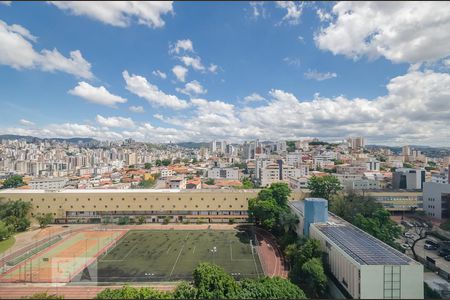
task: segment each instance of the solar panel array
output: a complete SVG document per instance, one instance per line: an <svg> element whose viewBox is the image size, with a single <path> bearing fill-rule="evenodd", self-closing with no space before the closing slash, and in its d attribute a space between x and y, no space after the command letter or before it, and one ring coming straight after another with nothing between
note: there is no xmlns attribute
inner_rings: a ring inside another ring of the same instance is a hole
<svg viewBox="0 0 450 300"><path fill-rule="evenodd" d="M411 259L405 255L399 252L377 239L357 228L350 225L336 226L327 225L323 226L319 225L318 228L322 232L334 243L359 263L363 265L405 265L410 263Z"/></svg>

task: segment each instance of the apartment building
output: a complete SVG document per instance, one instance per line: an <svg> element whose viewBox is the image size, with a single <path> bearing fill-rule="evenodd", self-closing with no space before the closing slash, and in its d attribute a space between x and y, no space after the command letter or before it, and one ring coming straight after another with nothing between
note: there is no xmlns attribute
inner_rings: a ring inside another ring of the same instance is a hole
<svg viewBox="0 0 450 300"><path fill-rule="evenodd" d="M423 189L423 185L425 181L425 169L400 168L395 170L393 174L392 181L392 189L406 189L410 190L419 189Z"/></svg>
<svg viewBox="0 0 450 300"><path fill-rule="evenodd" d="M68 181L68 179L66 178L33 178L29 183L32 189L51 190L56 190L64 188L64 187Z"/></svg>
<svg viewBox="0 0 450 300"><path fill-rule="evenodd" d="M207 175L208 178L217 179L227 179L238 180L240 179L240 175L239 168L230 168L232 167L226 168L215 167L208 170Z"/></svg>

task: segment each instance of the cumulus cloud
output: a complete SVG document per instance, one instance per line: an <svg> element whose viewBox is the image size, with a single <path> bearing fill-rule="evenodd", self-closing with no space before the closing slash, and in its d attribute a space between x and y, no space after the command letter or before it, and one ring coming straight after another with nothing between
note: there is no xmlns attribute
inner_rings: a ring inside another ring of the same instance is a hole
<svg viewBox="0 0 450 300"><path fill-rule="evenodd" d="M25 119L21 119L19 122L21 125L26 126L33 126L36 124L33 122Z"/></svg>
<svg viewBox="0 0 450 300"><path fill-rule="evenodd" d="M288 24L295 25L299 23L303 8L303 3L301 2L287 1L277 1L276 3L277 7L281 8L286 10L286 13L281 22L287 22Z"/></svg>
<svg viewBox="0 0 450 300"><path fill-rule="evenodd" d="M26 69L39 69L44 71L53 72L58 71L70 74L80 78L92 79L93 75L91 71L91 64L85 60L79 50L71 51L69 59L62 55L56 48L52 50L43 49L38 53L33 47L32 42L35 42L37 38L33 35L25 28L16 24L10 25L0 20L0 50L0 64L9 66L17 70Z"/></svg>
<svg viewBox="0 0 450 300"><path fill-rule="evenodd" d="M194 52L193 45L192 41L189 39L185 39L183 40L179 40L173 45L169 48L169 53L174 53L178 54L182 51L190 52Z"/></svg>
<svg viewBox="0 0 450 300"><path fill-rule="evenodd" d="M138 96L147 100L150 104L158 106L163 106L175 109L183 109L188 107L190 105L184 100L182 100L175 96L166 94L162 91L155 85L148 82L146 78L135 74L129 75L128 71L124 70L122 74L124 79L126 83L126 89L132 93Z"/></svg>
<svg viewBox="0 0 450 300"><path fill-rule="evenodd" d="M131 128L135 126L134 122L131 118L119 117L104 117L100 115L96 115L96 120L100 125L108 127L130 128Z"/></svg>
<svg viewBox="0 0 450 300"><path fill-rule="evenodd" d="M7 5L5 6L10 6L12 1L0 1L0 4Z"/></svg>
<svg viewBox="0 0 450 300"><path fill-rule="evenodd" d="M350 136L363 135L372 143L397 145L412 144L442 145L450 139L450 101L450 74L431 71L411 70L405 74L391 79L386 86L386 94L375 98L322 97L318 93L311 99L301 99L290 92L278 89L270 90L266 101L257 107L246 107L240 108L220 100L213 101L201 98L191 98L190 110L183 115L166 116L155 113L154 118L164 123L166 127L158 127L149 123L134 123L134 128L108 127L120 121L119 117L102 117L105 121L97 126L70 123L52 124L39 128L32 127L2 128L2 132L40 136L84 136L88 136L101 139L112 139L132 137L138 140L157 142L180 141L207 141L213 139L226 139L230 141L243 141L257 138L267 140L291 140L306 137L316 137L328 140L337 140ZM142 93L147 94L149 84L143 77L129 86L140 87ZM126 80L136 80L137 75L124 74ZM146 84L142 90L142 81Z"/></svg>
<svg viewBox="0 0 450 300"><path fill-rule="evenodd" d="M187 67L192 67L194 70L201 71L205 70L205 68L201 61L200 57L183 56L179 58Z"/></svg>
<svg viewBox="0 0 450 300"><path fill-rule="evenodd" d="M446 2L367 2L338 2L332 9L331 14L335 19L325 27L320 29L315 36L315 42L319 49L330 51L334 54L344 55L353 59L358 59L365 55L370 59L375 59L381 56L395 63L416 63L428 61L435 61L447 57L450 53L450 5ZM429 45L440 45L435 47Z"/></svg>
<svg viewBox="0 0 450 300"><path fill-rule="evenodd" d="M172 1L92 1L88 3L76 1L51 1L50 3L62 10L67 11L74 15L81 16L85 16L109 25L120 27L128 27L133 22L153 28L159 28L165 25L162 15L173 12Z"/></svg>
<svg viewBox="0 0 450 300"><path fill-rule="evenodd" d="M245 97L244 96L244 101L248 103L253 102L257 102L265 100L266 99L257 93L252 93L252 94Z"/></svg>
<svg viewBox="0 0 450 300"><path fill-rule="evenodd" d="M78 85L74 88L68 91L69 94L77 96L82 98L90 102L116 108L118 103L126 103L127 99L121 97L110 93L106 88L102 86L98 87L95 87L83 81L78 83Z"/></svg>
<svg viewBox="0 0 450 300"><path fill-rule="evenodd" d="M316 70L308 70L308 71L304 73L305 78L314 80L321 81L329 79L336 78L337 76L337 74L333 72L329 72L323 73L319 72Z"/></svg>
<svg viewBox="0 0 450 300"><path fill-rule="evenodd" d="M185 79L188 72L188 69L180 65L177 65L173 67L172 70L173 73L179 81L184 82L185 82Z"/></svg>
<svg viewBox="0 0 450 300"><path fill-rule="evenodd" d="M163 72L159 70L156 70L152 72L153 75L159 77L163 79L166 79L167 77L166 73Z"/></svg>
<svg viewBox="0 0 450 300"><path fill-rule="evenodd" d="M195 80L186 84L184 88L177 88L176 90L181 93L191 96L194 96L207 93L207 90L196 80Z"/></svg>
<svg viewBox="0 0 450 300"><path fill-rule="evenodd" d="M129 110L136 113L144 113L145 111L143 107L141 106L131 106L130 105Z"/></svg>

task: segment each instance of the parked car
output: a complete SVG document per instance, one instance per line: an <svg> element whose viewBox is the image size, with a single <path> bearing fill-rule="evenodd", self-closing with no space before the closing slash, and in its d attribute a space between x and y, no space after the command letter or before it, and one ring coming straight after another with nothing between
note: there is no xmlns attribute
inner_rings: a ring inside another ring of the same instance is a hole
<svg viewBox="0 0 450 300"><path fill-rule="evenodd" d="M444 249L440 249L438 252L438 255L442 257L444 257L450 255L450 249L442 248Z"/></svg>
<svg viewBox="0 0 450 300"><path fill-rule="evenodd" d="M404 235L405 237L410 238L414 238L415 235L414 234L409 232L405 232Z"/></svg>
<svg viewBox="0 0 450 300"><path fill-rule="evenodd" d="M424 245L424 249L429 250L437 250L437 247L433 245L425 243Z"/></svg>
<svg viewBox="0 0 450 300"><path fill-rule="evenodd" d="M450 255L446 255L444 258L445 260L450 261Z"/></svg>
<svg viewBox="0 0 450 300"><path fill-rule="evenodd" d="M412 226L414 225L409 222L405 220L402 220L401 223L403 225L406 227L410 227L408 228L414 227Z"/></svg>
<svg viewBox="0 0 450 300"><path fill-rule="evenodd" d="M436 242L432 240L427 239L429 240L425 240L425 244L429 244L435 246L437 249L439 246L440 245Z"/></svg>
<svg viewBox="0 0 450 300"><path fill-rule="evenodd" d="M405 243L401 245L401 249L402 248L406 250L411 248L412 247L408 244Z"/></svg>

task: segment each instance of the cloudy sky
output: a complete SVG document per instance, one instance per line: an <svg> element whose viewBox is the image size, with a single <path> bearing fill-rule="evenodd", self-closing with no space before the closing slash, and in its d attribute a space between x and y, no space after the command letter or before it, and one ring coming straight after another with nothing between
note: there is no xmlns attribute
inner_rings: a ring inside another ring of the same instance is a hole
<svg viewBox="0 0 450 300"><path fill-rule="evenodd" d="M220 3L146 2L44 2L22 3L2 1L0 7L0 134L18 134L45 137L93 137L99 139L117 139L130 138L152 142L205 141L216 139L239 141L252 139L275 140L317 137L327 140L337 140L354 135L366 136L369 143L392 145L413 144L450 146L450 4L427 2L374 3L252 2Z"/></svg>

